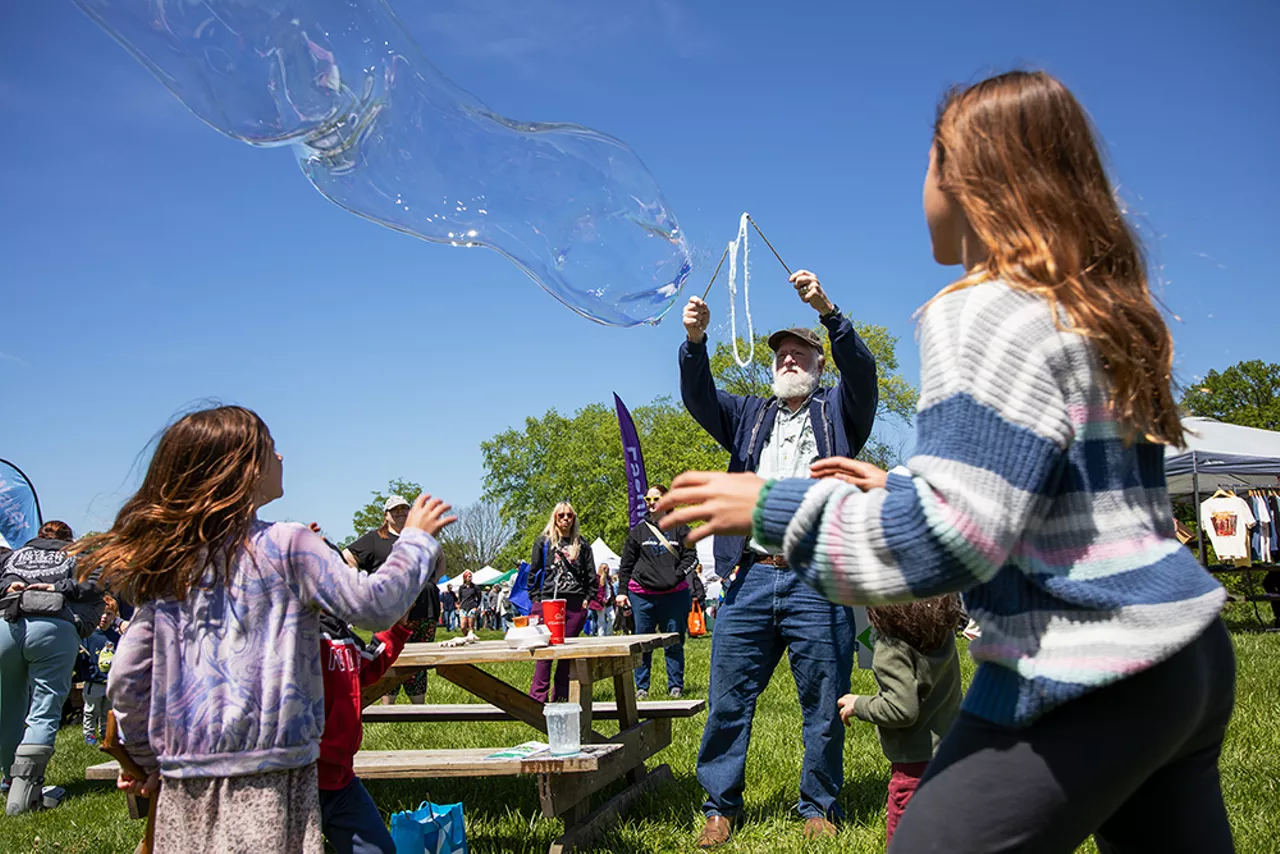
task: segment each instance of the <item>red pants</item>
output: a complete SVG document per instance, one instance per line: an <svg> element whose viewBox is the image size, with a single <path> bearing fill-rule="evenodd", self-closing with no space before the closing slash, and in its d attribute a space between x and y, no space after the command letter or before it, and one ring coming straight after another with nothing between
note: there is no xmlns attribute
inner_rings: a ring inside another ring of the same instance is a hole
<svg viewBox="0 0 1280 854"><path fill-rule="evenodd" d="M888 790L886 826L886 848L891 840L901 817L912 797L928 764L927 762L917 762L913 763L891 763L892 773L889 783Z"/></svg>

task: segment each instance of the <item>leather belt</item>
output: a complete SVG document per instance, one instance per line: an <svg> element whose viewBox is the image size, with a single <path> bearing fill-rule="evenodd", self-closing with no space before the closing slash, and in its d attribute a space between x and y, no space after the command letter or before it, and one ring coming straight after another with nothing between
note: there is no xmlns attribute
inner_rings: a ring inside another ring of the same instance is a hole
<svg viewBox="0 0 1280 854"><path fill-rule="evenodd" d="M766 565L778 568L787 568L789 565L784 555L762 555L756 554L753 563Z"/></svg>

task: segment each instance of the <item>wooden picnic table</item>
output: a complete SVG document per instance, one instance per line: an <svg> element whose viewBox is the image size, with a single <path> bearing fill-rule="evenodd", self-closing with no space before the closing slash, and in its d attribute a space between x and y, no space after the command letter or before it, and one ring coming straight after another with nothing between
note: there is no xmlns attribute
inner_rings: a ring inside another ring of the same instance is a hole
<svg viewBox="0 0 1280 854"><path fill-rule="evenodd" d="M546 733L543 704L531 698L523 688L514 686L480 668L485 664L546 661L570 661L569 702L579 703L583 751L576 756L554 757L544 753L518 759L487 759L508 744L490 749L362 751L355 756L354 773L365 779L421 779L434 777L536 775L543 815L564 818L565 832L551 844L550 854L569 851L590 841L645 792L673 778L667 764L646 771L646 761L671 743L673 718L694 716L706 708L703 699L637 703L634 672L643 654L679 642L679 634L663 634L567 638L565 643L531 650L513 650L501 639L448 648L440 643L409 644L380 681L362 690L366 722L517 720ZM380 697L425 669L434 669L438 675L480 699L482 703L394 706L373 705ZM591 796L625 776L628 786L592 811ZM612 678L616 703L593 703L593 684ZM85 769L88 779L115 779L118 766L113 761ZM618 720L619 732L610 738L595 730L596 719Z"/></svg>

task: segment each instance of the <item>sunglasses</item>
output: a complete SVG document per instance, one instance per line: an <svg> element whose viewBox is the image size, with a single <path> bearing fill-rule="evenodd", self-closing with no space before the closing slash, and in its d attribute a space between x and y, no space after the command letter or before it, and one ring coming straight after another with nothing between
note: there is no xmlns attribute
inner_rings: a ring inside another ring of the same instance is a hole
<svg viewBox="0 0 1280 854"><path fill-rule="evenodd" d="M659 497L654 497L652 498L647 496L643 499L646 504L653 504L657 503L662 499Z"/></svg>
<svg viewBox="0 0 1280 854"><path fill-rule="evenodd" d="M575 518L575 514L571 513L558 513L555 518L571 519Z"/></svg>

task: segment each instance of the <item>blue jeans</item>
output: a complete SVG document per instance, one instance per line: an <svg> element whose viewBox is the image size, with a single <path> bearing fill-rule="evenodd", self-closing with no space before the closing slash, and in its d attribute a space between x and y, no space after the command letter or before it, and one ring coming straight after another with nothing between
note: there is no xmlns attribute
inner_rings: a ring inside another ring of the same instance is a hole
<svg viewBox="0 0 1280 854"><path fill-rule="evenodd" d="M344 788L337 790L320 790L321 823L323 835L338 854L396 854L395 845L376 805L358 778L354 778Z"/></svg>
<svg viewBox="0 0 1280 854"><path fill-rule="evenodd" d="M690 590L652 595L629 592L635 623L635 634L662 632L680 633L680 640L677 644L665 647L664 652L666 661L668 690L675 688L683 689L684 655L684 637L691 605ZM635 671L637 690L649 691L652 653L647 651Z"/></svg>
<svg viewBox="0 0 1280 854"><path fill-rule="evenodd" d="M802 817L840 818L841 812L836 800L842 784L844 728L838 714L838 698L849 691L855 644L851 609L828 602L790 570L756 564L742 568L719 610L713 635L708 714L698 759L697 779L708 794L703 807L705 815L735 817L742 812L747 753L756 701L767 686L785 649L788 653L802 712L804 753L798 810Z"/></svg>
<svg viewBox="0 0 1280 854"><path fill-rule="evenodd" d="M12 622L0 619L0 771L7 777L19 743L29 744L54 745L64 702L70 691L74 667L79 649L79 637L75 626L65 620L54 617L24 617Z"/></svg>

